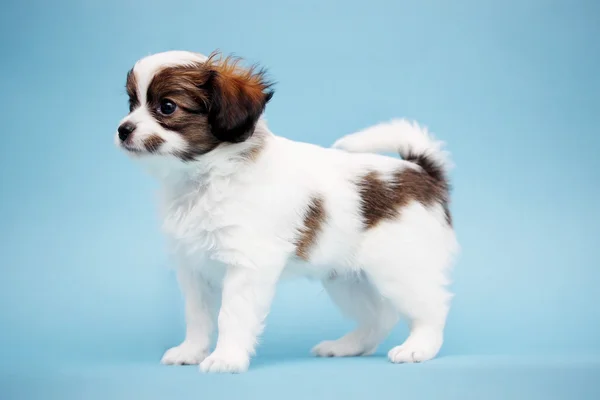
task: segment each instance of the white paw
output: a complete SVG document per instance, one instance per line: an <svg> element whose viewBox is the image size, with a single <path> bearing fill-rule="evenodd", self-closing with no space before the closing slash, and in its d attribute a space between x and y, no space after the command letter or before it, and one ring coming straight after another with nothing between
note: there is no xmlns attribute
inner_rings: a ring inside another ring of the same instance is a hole
<svg viewBox="0 0 600 400"><path fill-rule="evenodd" d="M441 330L434 328L422 327L413 331L402 345L392 348L388 353L389 360L394 363L416 363L426 361L434 358L441 348L443 341L443 334Z"/></svg>
<svg viewBox="0 0 600 400"><path fill-rule="evenodd" d="M199 346L188 342L183 342L181 345L171 348L165 352L161 360L161 363L167 365L191 365L198 364L204 360L208 354L207 350L203 346Z"/></svg>
<svg viewBox="0 0 600 400"><path fill-rule="evenodd" d="M321 357L347 357L365 355L369 355L376 351L374 347L368 347L361 341L347 337L343 337L334 341L324 341L315 346L311 351L315 355Z"/></svg>
<svg viewBox="0 0 600 400"><path fill-rule="evenodd" d="M216 349L213 353L206 358L200 365L200 371L207 373L241 373L247 371L249 366L249 358L247 354L238 352L233 352L229 351L227 352Z"/></svg>
<svg viewBox="0 0 600 400"><path fill-rule="evenodd" d="M402 345L392 348L388 353L389 360L393 363L415 363L422 362L433 359L437 354L442 343L436 342L432 342L413 340L412 341L408 341Z"/></svg>

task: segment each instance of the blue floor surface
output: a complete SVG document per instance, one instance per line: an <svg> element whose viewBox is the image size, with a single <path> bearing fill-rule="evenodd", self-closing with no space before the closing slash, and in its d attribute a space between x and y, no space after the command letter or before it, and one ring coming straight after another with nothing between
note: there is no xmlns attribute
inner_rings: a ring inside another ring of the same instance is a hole
<svg viewBox="0 0 600 400"><path fill-rule="evenodd" d="M297 358L293 359L258 357L248 373L237 375L208 375L199 373L196 366L174 367L161 366L157 363L123 364L87 364L54 366L47 360L37 360L29 367L3 368L0 381L0 398L4 400L21 399L220 399L377 399L382 398L415 399L480 399L484 400L505 399L600 399L600 357L493 357L455 356L443 357L423 364L407 365L392 365L382 356L336 359Z"/></svg>

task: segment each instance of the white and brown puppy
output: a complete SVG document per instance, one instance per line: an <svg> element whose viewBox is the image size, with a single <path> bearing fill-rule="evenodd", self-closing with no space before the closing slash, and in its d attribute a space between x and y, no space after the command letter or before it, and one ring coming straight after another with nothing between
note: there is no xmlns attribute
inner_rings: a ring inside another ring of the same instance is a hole
<svg viewBox="0 0 600 400"><path fill-rule="evenodd" d="M292 141L271 133L261 116L273 93L262 69L242 68L234 59L173 50L141 59L128 74L126 86L130 102L130 113L119 124L116 143L147 168L161 183L163 227L175 254L178 277L185 299L186 331L185 341L164 353L163 364L198 364L204 372L241 372L247 370L279 279L290 274L320 279L334 302L358 324L355 330L337 340L322 342L312 350L318 356L355 356L373 353L402 315L410 322L410 334L404 343L388 351L389 359L395 363L424 361L435 357L441 346L451 295L447 289L449 271L458 248L449 213L448 159L440 144L416 124L402 120L381 124L341 139L331 149ZM404 160L373 153L397 151ZM209 352L214 331L218 331L215 349Z"/></svg>

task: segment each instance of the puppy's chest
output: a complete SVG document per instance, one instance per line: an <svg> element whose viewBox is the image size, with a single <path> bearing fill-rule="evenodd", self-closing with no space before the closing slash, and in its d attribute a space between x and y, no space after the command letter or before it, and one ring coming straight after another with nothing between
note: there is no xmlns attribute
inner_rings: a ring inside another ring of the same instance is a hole
<svg viewBox="0 0 600 400"><path fill-rule="evenodd" d="M235 199L230 195L231 188L218 182L206 185L198 184L191 184L166 191L163 202L163 229L176 251L190 254L203 253L220 247L221 242L227 228L231 228L231 211L235 206Z"/></svg>

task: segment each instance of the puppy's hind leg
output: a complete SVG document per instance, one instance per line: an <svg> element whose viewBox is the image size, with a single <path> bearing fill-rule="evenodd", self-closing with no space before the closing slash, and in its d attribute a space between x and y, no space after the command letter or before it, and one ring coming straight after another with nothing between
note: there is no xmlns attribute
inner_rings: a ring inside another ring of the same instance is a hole
<svg viewBox="0 0 600 400"><path fill-rule="evenodd" d="M313 354L324 357L338 357L368 355L374 353L380 343L389 333L398 320L398 313L394 307L379 294L363 274L349 276L337 276L323 281L323 285L333 301L341 310L343 314L357 322L357 328L337 340L322 342L312 349Z"/></svg>
<svg viewBox="0 0 600 400"><path fill-rule="evenodd" d="M447 289L448 280L446 274L451 266L452 255L455 245L452 231L445 229L433 229L423 232L405 225L383 224L371 233L365 244L362 260L370 280L380 293L391 302L401 315L409 321L410 334L404 343L391 349L387 357L394 363L409 363L430 360L437 355L443 343L443 334L452 295ZM389 238L393 238L393 243L387 244L383 250L381 245L390 242ZM421 218L422 224L426 224L428 220Z"/></svg>

